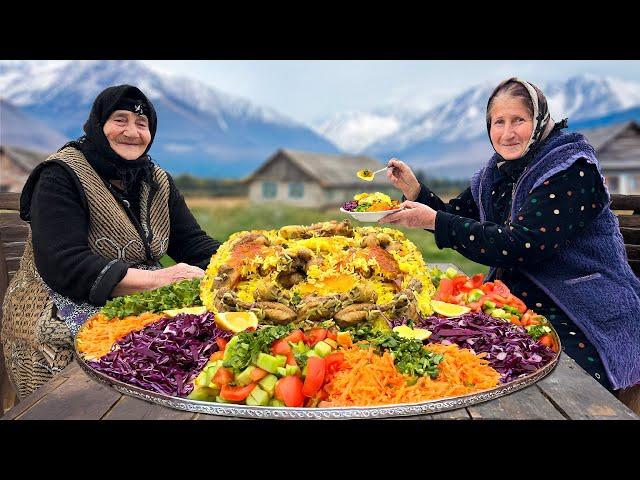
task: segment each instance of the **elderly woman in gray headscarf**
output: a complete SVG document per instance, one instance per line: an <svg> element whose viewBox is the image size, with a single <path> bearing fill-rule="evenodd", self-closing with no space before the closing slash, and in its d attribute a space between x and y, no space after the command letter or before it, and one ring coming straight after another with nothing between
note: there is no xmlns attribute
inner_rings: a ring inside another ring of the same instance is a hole
<svg viewBox="0 0 640 480"><path fill-rule="evenodd" d="M433 231L438 248L452 248L471 260L491 267L488 280L500 279L531 308L548 318L559 333L565 352L610 391L618 390L621 398L638 411L637 401L640 379L640 282L629 267L617 220L609 207L609 197L594 150L580 133L563 133L567 120L555 124L549 113L545 96L535 85L518 78L508 78L496 87L488 101L486 116L488 134L495 153L486 165L472 177L470 187L447 204L419 181L405 163L397 159L389 160L388 179L405 194L404 210L382 218L379 223L422 228Z"/></svg>

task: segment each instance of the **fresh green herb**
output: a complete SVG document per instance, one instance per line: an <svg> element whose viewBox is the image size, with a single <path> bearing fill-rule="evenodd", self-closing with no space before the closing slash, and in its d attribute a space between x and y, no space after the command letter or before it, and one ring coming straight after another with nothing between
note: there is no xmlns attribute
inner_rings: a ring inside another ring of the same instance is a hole
<svg viewBox="0 0 640 480"><path fill-rule="evenodd" d="M105 306L101 309L101 313L110 318L122 318L132 315L138 315L145 312L160 312L164 310L203 305L200 298L200 279L193 279L179 282L164 286L160 288L115 298L106 302Z"/></svg>
<svg viewBox="0 0 640 480"><path fill-rule="evenodd" d="M227 347L229 349L225 354L224 367L231 368L238 373L257 361L258 353L271 353L270 349L273 342L289 334L291 330L291 326L285 325L280 326L268 326L258 330L252 331L246 331L239 333L237 342Z"/></svg>
<svg viewBox="0 0 640 480"><path fill-rule="evenodd" d="M299 292L296 291L292 296L290 302L293 305L298 305L301 301L302 299L299 293Z"/></svg>
<svg viewBox="0 0 640 480"><path fill-rule="evenodd" d="M420 340L410 339L399 336L396 332L376 330L367 325L361 325L347 328L354 342L365 340L368 344L358 344L364 348L375 348L378 354L386 350L390 353L399 372L411 376L429 376L436 379L439 372L437 365L445 358L442 354L434 354L425 348Z"/></svg>
<svg viewBox="0 0 640 480"><path fill-rule="evenodd" d="M550 332L551 332L551 328L545 325L532 325L534 326L529 326L525 327L530 336L536 341L541 337L546 334Z"/></svg>

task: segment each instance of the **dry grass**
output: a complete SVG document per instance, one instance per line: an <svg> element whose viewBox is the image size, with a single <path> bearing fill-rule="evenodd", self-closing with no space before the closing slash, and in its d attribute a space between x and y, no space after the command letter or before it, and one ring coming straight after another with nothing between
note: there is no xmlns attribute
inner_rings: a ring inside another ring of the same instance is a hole
<svg viewBox="0 0 640 480"><path fill-rule="evenodd" d="M185 200L190 209L195 208L215 209L224 208L231 208L249 206L249 197L186 197Z"/></svg>

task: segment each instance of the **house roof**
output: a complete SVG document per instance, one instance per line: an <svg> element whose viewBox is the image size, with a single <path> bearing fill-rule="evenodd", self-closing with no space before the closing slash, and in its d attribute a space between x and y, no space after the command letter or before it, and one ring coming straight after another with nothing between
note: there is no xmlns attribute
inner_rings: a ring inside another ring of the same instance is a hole
<svg viewBox="0 0 640 480"><path fill-rule="evenodd" d="M250 182L273 161L283 155L302 170L317 181L324 187L331 187L357 185L362 185L362 181L356 177L357 170L366 169L374 171L384 168L384 164L374 158L365 156L328 154L286 149L280 149L259 167L246 181ZM373 181L368 184L375 186L390 186L383 171L375 176Z"/></svg>
<svg viewBox="0 0 640 480"><path fill-rule="evenodd" d="M612 140L626 130L630 128L636 129L640 134L640 125L632 120L627 122L615 124L610 126L590 129L580 130L580 131L587 139L597 152Z"/></svg>
<svg viewBox="0 0 640 480"><path fill-rule="evenodd" d="M32 170L40 163L50 156L50 153L47 153L18 147L2 145L0 148L0 154L5 154L16 163L29 173Z"/></svg>

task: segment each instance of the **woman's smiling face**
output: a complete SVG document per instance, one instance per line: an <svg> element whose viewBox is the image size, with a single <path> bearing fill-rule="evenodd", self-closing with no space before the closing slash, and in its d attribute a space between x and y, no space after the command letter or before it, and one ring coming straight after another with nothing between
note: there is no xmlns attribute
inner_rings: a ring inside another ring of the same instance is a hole
<svg viewBox="0 0 640 480"><path fill-rule="evenodd" d="M149 128L149 123L147 117L143 115L138 115L132 112L125 110L116 110L110 116L103 128L103 132L108 140L111 147L119 156L127 160L135 160L143 154L151 140L151 134Z"/></svg>
<svg viewBox="0 0 640 480"><path fill-rule="evenodd" d="M494 149L506 160L514 160L521 157L531 137L533 129L533 119L527 107L520 98L504 95L500 95L495 98L492 104L490 112L491 123L490 128L490 136Z"/></svg>

